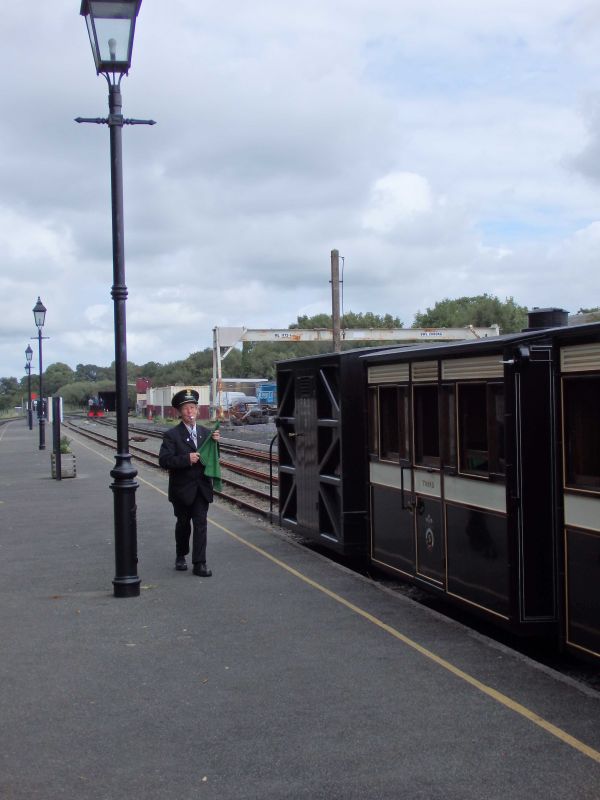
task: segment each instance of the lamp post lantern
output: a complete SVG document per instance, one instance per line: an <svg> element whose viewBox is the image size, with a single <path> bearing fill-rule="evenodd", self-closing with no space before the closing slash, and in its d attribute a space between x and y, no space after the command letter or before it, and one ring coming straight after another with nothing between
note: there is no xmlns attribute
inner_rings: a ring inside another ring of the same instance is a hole
<svg viewBox="0 0 600 800"><path fill-rule="evenodd" d="M38 329L39 378L38 414L39 428L39 450L45 450L45 421L43 391L43 374L42 351L42 339L47 337L42 337L42 331L45 321L46 309L38 295L38 299L33 309L34 319L36 325Z"/></svg>
<svg viewBox="0 0 600 800"><path fill-rule="evenodd" d="M30 431L33 428L31 386L31 363L33 355L33 351L29 343L25 351L26 359L25 369L28 376L28 424Z"/></svg>
<svg viewBox="0 0 600 800"><path fill-rule="evenodd" d="M155 124L152 120L123 119L120 86L122 76L128 74L131 62L135 23L142 0L83 0L80 12L85 18L97 73L105 76L109 89L109 118L76 118L76 122L89 122L109 125L110 139L113 275L112 297L114 304L117 446L115 465L110 473L113 480L115 557L116 571L113 583L115 597L139 597L141 581L137 574L137 528L135 495L138 485L135 479L137 472L133 466L129 452L126 326L126 300L123 201L122 156L122 128L124 124Z"/></svg>

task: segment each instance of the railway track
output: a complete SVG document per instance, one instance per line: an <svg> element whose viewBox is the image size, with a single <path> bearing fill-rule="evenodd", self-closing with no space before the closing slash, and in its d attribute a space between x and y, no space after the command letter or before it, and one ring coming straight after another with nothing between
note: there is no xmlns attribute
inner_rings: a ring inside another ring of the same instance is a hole
<svg viewBox="0 0 600 800"><path fill-rule="evenodd" d="M270 520L279 500L272 489L277 483L277 476L273 475L271 484L268 470L257 467L256 462L264 463L264 452L250 448L246 445L239 447L232 443L220 441L221 452L228 452L229 458L221 460L223 490L214 492L216 496L240 508ZM158 451L163 432L149 431L140 427L130 426L129 450L134 460L156 469L161 469L158 464ZM114 424L103 420L78 420L72 419L63 421L63 427L104 446L114 449L116 442L116 430ZM148 446L142 448L141 443L149 440Z"/></svg>
<svg viewBox="0 0 600 800"><path fill-rule="evenodd" d="M220 442L220 446L221 452L230 452L241 457L245 456L257 462L264 462L269 463L270 459L270 445L255 443L253 447L244 442L224 436L224 429L221 427L222 438ZM154 438L161 439L166 428L153 429L146 426L138 426L130 424L129 429L131 435L130 440L135 441L137 436L142 436L145 438ZM93 422L99 425L107 427L111 429L115 429L115 420L111 418L93 418ZM277 452L273 452L272 457L273 464L278 464L278 457Z"/></svg>
<svg viewBox="0 0 600 800"><path fill-rule="evenodd" d="M222 436L219 444L221 455L220 463L222 467L260 482L269 479L269 474L264 470L243 466L242 461L247 460L251 462L268 463L271 459L268 445L263 445L264 449L257 447L250 447L245 443L235 440L228 440ZM141 426L129 425L130 441L144 441L149 438L162 440L164 430L154 430ZM93 421L112 430L116 429L114 420L105 418L98 418ZM238 461L228 461L222 457L222 453L228 453ZM272 453L272 462L274 466L278 464L278 454ZM271 478L274 484L278 484L278 475L273 474Z"/></svg>

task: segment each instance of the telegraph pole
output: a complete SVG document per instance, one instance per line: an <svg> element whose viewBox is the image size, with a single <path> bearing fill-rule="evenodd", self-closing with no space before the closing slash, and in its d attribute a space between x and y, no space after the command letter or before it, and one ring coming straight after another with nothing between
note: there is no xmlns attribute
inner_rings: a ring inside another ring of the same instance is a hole
<svg viewBox="0 0 600 800"><path fill-rule="evenodd" d="M340 292L339 269L339 251L335 249L331 251L331 274L332 296L332 316L333 338L333 352L341 352L340 311Z"/></svg>

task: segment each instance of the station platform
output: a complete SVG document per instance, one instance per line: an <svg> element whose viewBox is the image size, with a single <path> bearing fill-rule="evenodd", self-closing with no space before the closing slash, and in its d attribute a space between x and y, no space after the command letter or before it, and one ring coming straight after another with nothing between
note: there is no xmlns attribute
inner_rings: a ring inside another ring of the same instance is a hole
<svg viewBox="0 0 600 800"><path fill-rule="evenodd" d="M50 450L38 450L38 433L19 420L0 427L0 716L0 797L4 800L115 800L124 796L155 800L497 800L598 800L600 796L600 695L293 542L270 528L216 502L209 512L208 580L174 570L174 517L166 496L166 474L138 465L137 515L140 597L114 599L113 497L109 472L115 460L107 451L69 432L77 462L77 478L57 481L50 478Z"/></svg>

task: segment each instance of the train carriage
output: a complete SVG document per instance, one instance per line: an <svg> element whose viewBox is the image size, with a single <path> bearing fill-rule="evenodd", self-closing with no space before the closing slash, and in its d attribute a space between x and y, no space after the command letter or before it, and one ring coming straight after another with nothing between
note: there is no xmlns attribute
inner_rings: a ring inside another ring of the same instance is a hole
<svg viewBox="0 0 600 800"><path fill-rule="evenodd" d="M554 429L551 343L516 335L483 342L382 353L366 359L369 417L370 554L374 563L468 606L515 630L525 626L533 633L551 631L557 618L555 530L555 505L547 500L554 496Z"/></svg>
<svg viewBox="0 0 600 800"><path fill-rule="evenodd" d="M528 331L474 342L352 351L279 364L280 410L280 521L342 554L362 554L379 568L442 595L518 634L551 636L573 650L600 657L600 436L597 416L600 398L600 325L565 327L566 313L552 308L531 313ZM317 401L319 384L333 405Z"/></svg>

